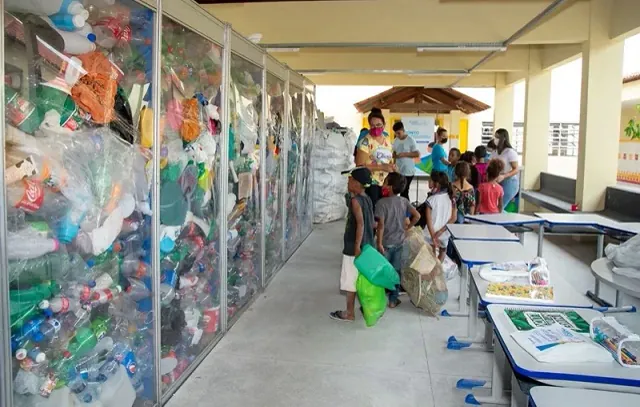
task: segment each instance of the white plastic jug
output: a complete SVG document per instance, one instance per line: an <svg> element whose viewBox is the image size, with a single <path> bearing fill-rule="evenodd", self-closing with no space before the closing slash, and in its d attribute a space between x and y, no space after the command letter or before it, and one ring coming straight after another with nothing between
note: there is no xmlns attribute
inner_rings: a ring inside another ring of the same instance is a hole
<svg viewBox="0 0 640 407"><path fill-rule="evenodd" d="M5 0L5 6L7 10L28 13L32 13L38 15L51 15L61 13L76 15L84 11L84 8L80 2L75 0Z"/></svg>
<svg viewBox="0 0 640 407"><path fill-rule="evenodd" d="M120 365L115 375L109 378L102 386L102 387L99 399L103 407L131 407L135 401L136 397L136 393L126 371L125 366Z"/></svg>

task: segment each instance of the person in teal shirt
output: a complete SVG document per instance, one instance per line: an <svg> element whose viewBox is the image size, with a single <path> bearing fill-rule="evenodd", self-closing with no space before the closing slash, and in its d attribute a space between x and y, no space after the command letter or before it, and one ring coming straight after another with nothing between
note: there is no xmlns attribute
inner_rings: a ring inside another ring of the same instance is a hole
<svg viewBox="0 0 640 407"><path fill-rule="evenodd" d="M448 134L446 129L439 127L436 133L436 142L433 147L431 156L432 160L432 172L435 171L448 173L449 160L447 160L448 156L445 150L443 145L447 142L448 138Z"/></svg>

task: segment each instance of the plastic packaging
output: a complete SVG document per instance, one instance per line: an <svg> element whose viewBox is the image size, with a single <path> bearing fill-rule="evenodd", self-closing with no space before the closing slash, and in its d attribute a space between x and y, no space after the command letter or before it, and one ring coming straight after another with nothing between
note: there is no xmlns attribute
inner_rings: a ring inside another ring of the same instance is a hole
<svg viewBox="0 0 640 407"><path fill-rule="evenodd" d="M362 250L361 254L355 259L354 263L359 272L373 284L382 287L392 290L396 285L400 283L398 274L386 258L370 245L365 245Z"/></svg>
<svg viewBox="0 0 640 407"><path fill-rule="evenodd" d="M640 278L640 235L636 235L620 245L610 244L605 248L605 254L608 259L613 262L613 272L632 278Z"/></svg>
<svg viewBox="0 0 640 407"><path fill-rule="evenodd" d="M590 335L593 340L610 352L616 361L624 367L633 368L640 368L640 336L632 332L625 326L621 324L613 317L600 317L591 321Z"/></svg>
<svg viewBox="0 0 640 407"><path fill-rule="evenodd" d="M372 284L363 274L359 274L356 283L356 291L360 304L362 305L365 322L368 327L374 326L382 316L386 309L387 301L385 291L383 287Z"/></svg>

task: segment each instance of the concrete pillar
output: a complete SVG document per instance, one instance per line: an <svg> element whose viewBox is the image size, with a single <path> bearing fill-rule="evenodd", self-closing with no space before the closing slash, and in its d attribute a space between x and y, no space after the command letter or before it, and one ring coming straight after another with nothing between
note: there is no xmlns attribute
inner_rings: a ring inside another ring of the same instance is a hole
<svg viewBox="0 0 640 407"><path fill-rule="evenodd" d="M551 70L541 70L539 64L530 64L530 69L527 76L525 91L524 134L523 159L524 173L522 189L539 189L539 173L547 171L548 164L548 154L551 86Z"/></svg>
<svg viewBox="0 0 640 407"><path fill-rule="evenodd" d="M514 92L513 85L506 84L506 74L497 74L496 77L495 96L494 101L494 131L500 128L504 128L508 131L510 135L513 134L514 110Z"/></svg>
<svg viewBox="0 0 640 407"><path fill-rule="evenodd" d="M582 57L582 76L579 145L576 197L576 201L581 211L591 211L603 208L606 187L615 185L617 172L621 113L620 104L622 91L624 42L614 42L609 39L609 31L612 2L605 0L590 0L589 40L583 44Z"/></svg>
<svg viewBox="0 0 640 407"><path fill-rule="evenodd" d="M450 148L460 148L460 120L462 117L461 111L457 110L452 110L449 116L450 120L449 137L450 142L449 143Z"/></svg>

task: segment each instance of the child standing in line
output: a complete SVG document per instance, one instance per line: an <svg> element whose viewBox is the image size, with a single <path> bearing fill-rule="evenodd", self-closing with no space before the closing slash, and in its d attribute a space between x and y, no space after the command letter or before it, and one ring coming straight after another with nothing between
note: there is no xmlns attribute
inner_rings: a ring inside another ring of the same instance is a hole
<svg viewBox="0 0 640 407"><path fill-rule="evenodd" d="M420 215L405 197L400 196L405 187L405 177L398 173L394 172L387 175L383 185L383 196L386 195L384 191L390 189L390 192L388 196L379 200L375 209L375 216L377 220L377 248L392 265L399 275L401 274L403 244L405 236L405 231L413 227L420 220ZM389 308L395 308L400 304L399 295L400 286L396 285L396 289L389 292ZM407 213L411 214L408 224L405 222L407 218Z"/></svg>
<svg viewBox="0 0 640 407"><path fill-rule="evenodd" d="M446 227L448 223L454 223L456 219L456 208L452 200L453 192L446 173L441 172L432 172L430 181L430 185L432 189L432 193L427 199L425 240L434 247L434 252L442 262L445 257L450 235Z"/></svg>
<svg viewBox="0 0 640 407"><path fill-rule="evenodd" d="M480 145L475 148L474 152L476 163L474 166L475 171L472 171L471 184L477 191L479 186L483 183L487 181L486 175L487 169L488 164L486 159L487 153L487 149L484 145Z"/></svg>
<svg viewBox="0 0 640 407"><path fill-rule="evenodd" d="M372 182L372 178L370 170L364 167L357 167L342 174L349 174L348 183L348 188L350 199L348 203L349 209L344 236L343 258L340 282L340 289L346 292L346 310L330 312L330 316L333 320L352 322L355 318L356 281L358 276L358 271L354 263L355 259L361 254L361 249L366 245L375 246L374 231L374 220L373 205L371 199L366 195L365 190Z"/></svg>
<svg viewBox="0 0 640 407"><path fill-rule="evenodd" d="M453 196L457 210L457 218L456 223L463 224L465 219L465 215L471 215L475 214L476 198L474 188L468 181L471 174L471 168L470 164L464 161L459 161L455 168L455 175L456 179L453 183Z"/></svg>
<svg viewBox="0 0 640 407"><path fill-rule="evenodd" d="M455 167L459 160L460 160L461 154L460 150L457 148L451 148L449 152L448 160L450 164L448 165L447 169L447 173L449 182L453 182L455 179Z"/></svg>
<svg viewBox="0 0 640 407"><path fill-rule="evenodd" d="M504 191L502 187L498 182L500 174L504 167L504 163L498 159L492 159L489 163L487 169L487 182L481 184L478 189L478 201L477 205L479 214L494 214L502 212Z"/></svg>

